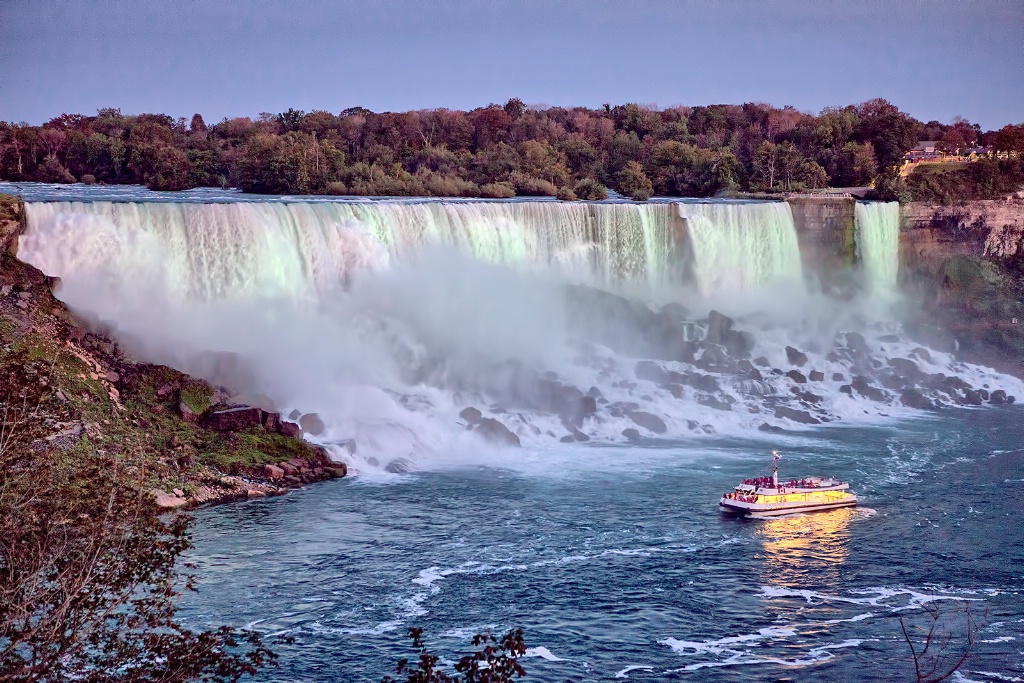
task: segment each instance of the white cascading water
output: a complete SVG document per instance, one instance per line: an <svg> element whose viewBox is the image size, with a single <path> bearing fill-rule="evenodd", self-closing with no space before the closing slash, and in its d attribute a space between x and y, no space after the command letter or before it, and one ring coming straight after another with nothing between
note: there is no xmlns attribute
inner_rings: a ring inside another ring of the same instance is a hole
<svg viewBox="0 0 1024 683"><path fill-rule="evenodd" d="M858 305L811 297L802 287L799 247L789 206L785 203L599 204L540 202L364 202L110 203L27 202L28 229L19 242L18 257L63 281L60 295L72 308L108 322L125 348L143 360L166 364L270 401L277 409L319 413L328 427L317 439L326 446L354 437L359 456L335 447L335 453L366 472L402 457L421 463L481 456L481 441L467 432L458 415L467 406L477 407L517 432L530 453L539 453L567 434L559 415L521 403L523 366L583 390L595 386L606 404L582 426L588 437L621 442L624 428L653 434L629 415L638 408L663 420L666 435L749 433L768 423L790 429L807 428L775 413L774 404L797 401L798 386L780 371L755 382L729 372L716 375L717 390L639 377L637 362L656 329L640 324L621 299L579 294L567 297L566 280L616 289L649 300L681 302L701 312L734 294L752 315L736 326L756 333L752 358L763 355L774 368L792 368L784 348L791 343L808 353L808 366L824 373L813 389L822 394L815 410L827 420L878 420L908 412L896 402L873 402L839 390L851 373L849 363L832 355L838 332L858 328ZM676 375L708 372L669 354L661 365ZM993 381L990 374L960 365L955 372L975 385ZM949 372L952 356L933 352L923 369ZM918 344L885 342L885 353L906 356ZM678 243L688 233L692 263L686 264ZM878 254L873 237L862 258L873 264ZM773 287L776 281L791 282L784 296ZM866 236L883 222L861 222ZM1024 393L1024 385L1002 383L1011 393ZM696 281L699 294L679 286Z"/></svg>
<svg viewBox="0 0 1024 683"><path fill-rule="evenodd" d="M898 281L900 210L898 202L857 202L855 209L856 233L856 243L869 293L877 295L888 295L896 291Z"/></svg>
<svg viewBox="0 0 1024 683"><path fill-rule="evenodd" d="M776 281L800 281L802 276L802 263L791 209L788 203L782 202L765 203L706 203L678 205L680 214L685 219L694 253L695 276L701 292L706 295L725 290L754 291Z"/></svg>

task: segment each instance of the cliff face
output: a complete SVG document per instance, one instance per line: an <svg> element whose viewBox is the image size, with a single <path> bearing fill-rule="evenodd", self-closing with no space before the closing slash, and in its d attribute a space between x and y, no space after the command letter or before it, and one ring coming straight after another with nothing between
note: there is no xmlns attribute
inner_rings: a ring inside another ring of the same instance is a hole
<svg viewBox="0 0 1024 683"><path fill-rule="evenodd" d="M921 319L950 329L968 354L981 354L978 359L1019 375L1024 371L1024 216L1024 199L969 202L956 207L914 202L903 207L900 238L901 284L922 304Z"/></svg>
<svg viewBox="0 0 1024 683"><path fill-rule="evenodd" d="M841 290L848 285L848 278L855 259L855 199L815 198L792 198L787 200L791 207L805 270L815 276L825 290Z"/></svg>

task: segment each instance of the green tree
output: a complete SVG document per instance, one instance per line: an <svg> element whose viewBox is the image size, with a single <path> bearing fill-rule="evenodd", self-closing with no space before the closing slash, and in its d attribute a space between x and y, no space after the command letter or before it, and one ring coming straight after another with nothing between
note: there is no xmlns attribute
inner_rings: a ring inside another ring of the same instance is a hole
<svg viewBox="0 0 1024 683"><path fill-rule="evenodd" d="M653 185L638 162L629 160L618 176L618 191L623 194L637 201L645 201L651 197L653 190Z"/></svg>

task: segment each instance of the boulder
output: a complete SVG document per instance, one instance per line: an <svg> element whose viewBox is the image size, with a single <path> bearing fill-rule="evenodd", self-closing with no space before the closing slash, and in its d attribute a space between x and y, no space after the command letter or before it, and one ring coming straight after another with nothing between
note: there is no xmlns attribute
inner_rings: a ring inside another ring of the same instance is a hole
<svg viewBox="0 0 1024 683"><path fill-rule="evenodd" d="M263 475L271 479L282 479L285 475L285 471L280 467L270 464L263 465Z"/></svg>
<svg viewBox="0 0 1024 683"><path fill-rule="evenodd" d="M888 363L896 375L903 377L915 377L921 374L919 367L914 361L908 359L896 357L888 359Z"/></svg>
<svg viewBox="0 0 1024 683"><path fill-rule="evenodd" d="M852 386L849 384L845 384L839 387L839 392L842 393L847 394L852 396L853 392Z"/></svg>
<svg viewBox="0 0 1024 683"><path fill-rule="evenodd" d="M809 380L811 381L818 382L823 381L825 377L824 373L816 370L812 370L809 374Z"/></svg>
<svg viewBox="0 0 1024 683"><path fill-rule="evenodd" d="M786 352L788 361L793 365L801 367L808 362L808 358L805 353L802 352L791 346L786 346Z"/></svg>
<svg viewBox="0 0 1024 683"><path fill-rule="evenodd" d="M302 439L303 434L302 430L299 425L293 422L285 421L280 421L278 425L277 432L282 435L292 438Z"/></svg>
<svg viewBox="0 0 1024 683"><path fill-rule="evenodd" d="M832 381L841 382L845 380L843 373L835 372L832 375Z"/></svg>
<svg viewBox="0 0 1024 683"><path fill-rule="evenodd" d="M572 443L575 441L572 435L565 435L560 438L560 442L563 443Z"/></svg>
<svg viewBox="0 0 1024 683"><path fill-rule="evenodd" d="M788 377L798 384L803 384L807 382L807 378L799 371L794 369L785 373L787 377Z"/></svg>
<svg viewBox="0 0 1024 683"><path fill-rule="evenodd" d="M1004 405L1007 401L1007 396L1005 390L999 389L992 392L989 400L991 404L996 405Z"/></svg>
<svg viewBox="0 0 1024 683"><path fill-rule="evenodd" d="M762 367L770 367L770 363L766 357L761 356L754 359L753 362L754 365Z"/></svg>
<svg viewBox="0 0 1024 683"><path fill-rule="evenodd" d="M638 425L654 433L661 434L667 432L667 426L663 420L659 417L650 413L642 411L633 411L627 414L631 420Z"/></svg>
<svg viewBox="0 0 1024 683"><path fill-rule="evenodd" d="M817 405L823 400L823 397L808 391L803 391L794 387L793 392L802 402Z"/></svg>
<svg viewBox="0 0 1024 683"><path fill-rule="evenodd" d="M930 363L931 359L930 352L926 349L922 347L917 347L908 353L911 356L916 357L920 360Z"/></svg>
<svg viewBox="0 0 1024 683"><path fill-rule="evenodd" d="M698 373L688 373L682 377L682 383L700 391L711 393L717 392L721 389L716 378L712 376Z"/></svg>
<svg viewBox="0 0 1024 683"><path fill-rule="evenodd" d="M675 302L671 302L662 306L659 310L659 314L663 317L677 324L689 319L690 315L688 309L681 304Z"/></svg>
<svg viewBox="0 0 1024 683"><path fill-rule="evenodd" d="M519 437L502 423L494 418L483 418L474 431L484 438L487 441L498 445L519 447L521 444Z"/></svg>
<svg viewBox="0 0 1024 683"><path fill-rule="evenodd" d="M863 353L870 353L870 348L864 336L856 332L847 332L845 336L847 346L856 352Z"/></svg>
<svg viewBox="0 0 1024 683"><path fill-rule="evenodd" d="M281 422L279 413L270 411L262 411L262 424L265 430L270 433L278 433Z"/></svg>
<svg viewBox="0 0 1024 683"><path fill-rule="evenodd" d="M972 389L964 391L963 403L967 405L977 406L982 405L983 402L982 397L979 391Z"/></svg>
<svg viewBox="0 0 1024 683"><path fill-rule="evenodd" d="M413 469L413 463L407 459L403 458L399 458L390 462L385 468L387 472L396 474L407 473Z"/></svg>
<svg viewBox="0 0 1024 683"><path fill-rule="evenodd" d="M285 477L296 477L299 473L299 469L290 463L288 462L278 463L278 467L284 472Z"/></svg>
<svg viewBox="0 0 1024 683"><path fill-rule="evenodd" d="M222 432L247 430L262 425L262 409L250 406L238 406L209 412L203 418L204 424L207 428Z"/></svg>
<svg viewBox="0 0 1024 683"><path fill-rule="evenodd" d="M730 330L723 334L722 344L730 354L736 357L747 356L754 348L756 344L756 338L752 333L744 331L734 330Z"/></svg>
<svg viewBox="0 0 1024 683"><path fill-rule="evenodd" d="M463 419L468 425L477 425L482 419L482 414L480 410L474 407L468 407L459 412L459 417Z"/></svg>
<svg viewBox="0 0 1024 683"><path fill-rule="evenodd" d="M937 407L930 399L922 394L919 390L913 388L909 388L902 391L900 399L903 405L912 408L922 410L933 410Z"/></svg>
<svg viewBox="0 0 1024 683"><path fill-rule="evenodd" d="M604 398L602 393L598 387L593 386L588 390L586 395L596 400Z"/></svg>
<svg viewBox="0 0 1024 683"><path fill-rule="evenodd" d="M637 429L631 428L627 428L622 430L621 434L628 439L632 440L639 439L641 435Z"/></svg>
<svg viewBox="0 0 1024 683"><path fill-rule="evenodd" d="M325 430L325 425L323 421L317 413L309 413L301 416L298 423L304 432L316 436L320 435Z"/></svg>
<svg viewBox="0 0 1024 683"><path fill-rule="evenodd" d="M708 315L708 329L706 341L711 344L718 344L722 343L728 331L732 330L734 323L733 319L715 310L711 310Z"/></svg>
<svg viewBox="0 0 1024 683"><path fill-rule="evenodd" d="M344 463L335 463L333 466L324 468L324 471L326 475L332 478L344 478L347 474L347 465Z"/></svg>
<svg viewBox="0 0 1024 683"><path fill-rule="evenodd" d="M586 442L590 440L590 436L584 433L579 430L574 430L572 436L575 441L582 442Z"/></svg>
<svg viewBox="0 0 1024 683"><path fill-rule="evenodd" d="M784 433L787 431L780 427L768 424L763 422L758 426L758 431L779 434Z"/></svg>
<svg viewBox="0 0 1024 683"><path fill-rule="evenodd" d="M865 397L878 402L885 402L887 398L885 392L878 388L870 385L867 379L861 376L853 377L851 384L852 388Z"/></svg>
<svg viewBox="0 0 1024 683"><path fill-rule="evenodd" d="M813 425L820 424L820 420L814 417L807 411L793 409L783 406L779 406L775 408L775 417L789 419L795 422Z"/></svg>

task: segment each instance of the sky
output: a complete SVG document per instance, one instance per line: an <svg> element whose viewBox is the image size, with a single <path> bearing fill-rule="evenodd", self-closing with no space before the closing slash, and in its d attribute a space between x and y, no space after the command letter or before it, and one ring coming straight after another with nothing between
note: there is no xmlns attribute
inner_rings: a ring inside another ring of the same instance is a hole
<svg viewBox="0 0 1024 683"><path fill-rule="evenodd" d="M760 102L812 112L882 96L923 121L964 117L988 130L1024 121L1024 0L365 0L358 2L315 0L0 0L0 120L41 123L64 112L90 114L103 107L118 107L126 114L150 112L189 117L198 111L209 122L289 109L340 111L358 105L378 112L436 108L469 109L517 97L531 105L592 106L633 102L662 106Z"/></svg>

